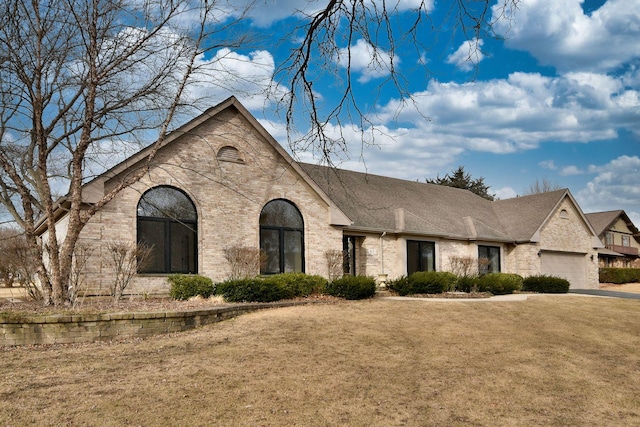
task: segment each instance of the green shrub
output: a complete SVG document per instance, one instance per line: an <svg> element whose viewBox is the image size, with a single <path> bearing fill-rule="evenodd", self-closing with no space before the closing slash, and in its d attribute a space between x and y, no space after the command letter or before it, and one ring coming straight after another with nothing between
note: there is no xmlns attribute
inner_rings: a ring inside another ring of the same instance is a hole
<svg viewBox="0 0 640 427"><path fill-rule="evenodd" d="M619 284L640 282L640 269L636 268L599 268L599 283L610 283Z"/></svg>
<svg viewBox="0 0 640 427"><path fill-rule="evenodd" d="M294 297L292 292L285 286L281 280L275 280L269 281L263 278L258 278L239 279L229 280L216 284L216 293L223 296L226 302L271 302Z"/></svg>
<svg viewBox="0 0 640 427"><path fill-rule="evenodd" d="M489 273L479 278L479 288L485 289L495 295L501 295L510 294L522 288L523 279L521 275L506 273Z"/></svg>
<svg viewBox="0 0 640 427"><path fill-rule="evenodd" d="M466 275L458 277L456 285L456 290L469 293L472 292L480 292L479 281L479 276L472 276Z"/></svg>
<svg viewBox="0 0 640 427"><path fill-rule="evenodd" d="M374 279L366 276L345 276L329 283L326 288L326 294L334 296L344 298L348 300L355 300L369 298L375 294L376 288L376 284Z"/></svg>
<svg viewBox="0 0 640 427"><path fill-rule="evenodd" d="M567 293L571 284L567 280L563 278L545 275L538 275L536 276L530 276L524 279L522 289L529 292L550 293Z"/></svg>
<svg viewBox="0 0 640 427"><path fill-rule="evenodd" d="M306 297L312 294L323 294L327 284L327 280L321 276L317 275L309 275L302 273L283 273L264 277L263 280L268 283L283 287L289 291L293 297Z"/></svg>
<svg viewBox="0 0 640 427"><path fill-rule="evenodd" d="M410 294L411 290L407 276L403 275L398 278L391 280L386 283L386 287L402 296Z"/></svg>
<svg viewBox="0 0 640 427"><path fill-rule="evenodd" d="M180 300L186 300L195 296L201 296L208 299L215 291L215 286L210 278L198 275L187 275L175 274L168 277L171 286L170 289L170 295L173 299Z"/></svg>
<svg viewBox="0 0 640 427"><path fill-rule="evenodd" d="M443 272L429 271L427 272L416 272L410 275L408 279L410 290L410 294L437 294L442 293L454 288L457 278L455 274L448 272Z"/></svg>

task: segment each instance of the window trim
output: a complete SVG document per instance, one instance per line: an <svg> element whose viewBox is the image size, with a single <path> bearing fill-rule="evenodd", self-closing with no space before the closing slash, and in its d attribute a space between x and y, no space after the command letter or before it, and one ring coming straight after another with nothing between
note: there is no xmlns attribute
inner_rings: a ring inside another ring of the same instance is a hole
<svg viewBox="0 0 640 427"><path fill-rule="evenodd" d="M406 239L406 271L408 275L414 273L409 271L409 245L417 243L418 245L418 269L414 272L425 271L437 271L437 263L436 242L434 241L422 240ZM433 261L432 270L427 269L424 269L424 266L422 262L422 249L423 245L427 245L431 246L433 253Z"/></svg>
<svg viewBox="0 0 640 427"><path fill-rule="evenodd" d="M306 269L305 260L305 225L304 218L299 208L292 201L282 198L276 198L278 199L273 199L264 204L260 212L261 216L265 208L272 202L281 201L290 205L299 215L302 227L292 227L272 225L264 225L259 221L259 245L261 252L263 249L263 230L270 230L278 232L278 242L279 272L266 272L266 266L260 266L260 275L269 275L280 274L286 272L285 245L286 240L285 235L287 231L298 232L300 233L301 257L301 273L305 273Z"/></svg>
<svg viewBox="0 0 640 427"><path fill-rule="evenodd" d="M486 274L500 272L502 271L502 250L501 246L488 245L484 245L478 244L477 247L477 255L478 261L483 258L487 259L491 261L491 255L492 254L488 253L489 257L488 258L484 257L480 257L480 252L481 248L486 248L490 250L495 249L498 251L498 255L497 259L498 261L497 270L493 269L490 265L487 267L487 271L480 271L480 265L478 265L478 272L481 276Z"/></svg>
<svg viewBox="0 0 640 427"><path fill-rule="evenodd" d="M140 234L141 222L152 223L162 223L164 230L163 242L164 262L165 270L158 270L146 269L142 271L136 266L137 274L198 274L198 212L195 204L189 195L181 189L170 185L160 185L152 187L145 191L140 198L136 207L136 242L141 243ZM138 213L139 206L145 195L152 191L157 190L162 188L166 188L177 191L183 194L192 205L195 215L195 219L191 220L166 218L140 215ZM174 271L172 268L171 246L172 224L179 224L187 227L193 231L193 247L189 248L194 261L194 271Z"/></svg>

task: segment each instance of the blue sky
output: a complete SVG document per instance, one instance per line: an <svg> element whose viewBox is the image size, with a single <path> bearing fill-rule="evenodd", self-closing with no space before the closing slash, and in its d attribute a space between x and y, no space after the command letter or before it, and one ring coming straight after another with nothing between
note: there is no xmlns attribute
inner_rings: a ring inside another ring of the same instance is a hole
<svg viewBox="0 0 640 427"><path fill-rule="evenodd" d="M522 0L511 22L498 23L495 28L503 40L484 38L478 41L483 51L469 62L468 49L461 35L442 31L436 39L430 33L421 41L428 50L420 51L409 47L398 49L395 60L413 98L401 108L400 94L384 83L389 71L384 68L370 69L371 51L361 39L352 44L355 93L377 128L385 131L376 134L375 145L362 148L357 124L341 129L352 136L349 154L337 159L340 167L413 180L442 176L461 165L475 177L482 177L498 197L507 198L522 194L536 180L546 178L570 190L585 212L624 209L636 225L640 226L640 17L640 0ZM199 87L220 100L230 94L236 95L283 145L288 146L282 117L274 114L275 106L262 91L272 82L274 71L296 41L293 26L300 23L291 17L303 3L297 0L261 0L256 2L246 27L258 34L259 43L241 51L223 50L202 59L244 77L220 87L204 83ZM345 84L327 72L319 75L313 86L322 102L329 106ZM414 17L411 10L419 0L398 1L397 23L401 26ZM449 2L438 1L428 4L435 23L446 13ZM305 161L315 161L314 153L296 152L297 157ZM425 60L430 73L427 77L419 63ZM319 2L310 2L305 8L311 13Z"/></svg>

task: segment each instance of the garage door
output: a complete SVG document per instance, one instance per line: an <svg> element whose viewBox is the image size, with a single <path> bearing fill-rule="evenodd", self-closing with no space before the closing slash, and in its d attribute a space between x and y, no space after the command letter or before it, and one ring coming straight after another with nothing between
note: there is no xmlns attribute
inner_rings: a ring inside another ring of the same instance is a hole
<svg viewBox="0 0 640 427"><path fill-rule="evenodd" d="M584 254L563 253L545 252L541 253L541 269L543 274L555 276L564 278L568 280L570 284L570 289L587 289L586 276L586 258Z"/></svg>

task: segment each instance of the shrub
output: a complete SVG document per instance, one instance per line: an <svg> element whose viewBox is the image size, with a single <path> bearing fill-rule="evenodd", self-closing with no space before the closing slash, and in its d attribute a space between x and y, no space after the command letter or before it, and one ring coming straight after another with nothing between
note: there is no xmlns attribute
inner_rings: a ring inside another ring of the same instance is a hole
<svg viewBox="0 0 640 427"><path fill-rule="evenodd" d="M457 278L456 288L458 291L470 293L471 292L480 292L479 281L479 277L474 275L475 276L469 275L464 275Z"/></svg>
<svg viewBox="0 0 640 427"><path fill-rule="evenodd" d="M408 279L411 294L436 294L444 292L454 288L454 286L457 281L457 277L455 274L448 272L442 272L431 271L427 272L416 272L410 275Z"/></svg>
<svg viewBox="0 0 640 427"><path fill-rule="evenodd" d="M530 276L523 280L523 291L545 293L567 293L571 284L567 280L563 278L545 275L539 275L535 276Z"/></svg>
<svg viewBox="0 0 640 427"><path fill-rule="evenodd" d="M282 273L262 278L267 284L271 284L275 286L281 286L291 293L291 297L306 297L312 294L317 293L315 294L323 293L327 284L327 280L321 276L315 275L309 275L302 273Z"/></svg>
<svg viewBox="0 0 640 427"><path fill-rule="evenodd" d="M619 284L640 282L640 269L636 268L599 268L599 283L610 283Z"/></svg>
<svg viewBox="0 0 640 427"><path fill-rule="evenodd" d="M173 299L180 300L186 300L195 296L201 296L208 299L215 291L215 287L211 279L198 275L187 275L175 274L169 276L168 279L171 285L170 291L170 295Z"/></svg>
<svg viewBox="0 0 640 427"><path fill-rule="evenodd" d="M479 288L485 289L495 295L499 295L510 294L522 288L523 279L521 275L506 273L489 273L479 278Z"/></svg>
<svg viewBox="0 0 640 427"><path fill-rule="evenodd" d="M258 277L258 278L227 280L227 281L216 284L216 294L222 295L227 302L271 302L285 299L292 298L292 293L285 286L281 280L275 280L269 281Z"/></svg>
<svg viewBox="0 0 640 427"><path fill-rule="evenodd" d="M326 294L339 297L349 300L355 300L369 298L375 294L376 288L376 284L374 278L363 276L345 276L329 283L326 288Z"/></svg>
<svg viewBox="0 0 640 427"><path fill-rule="evenodd" d="M388 281L386 284L386 287L402 296L410 294L411 290L407 276L403 275L396 279Z"/></svg>

